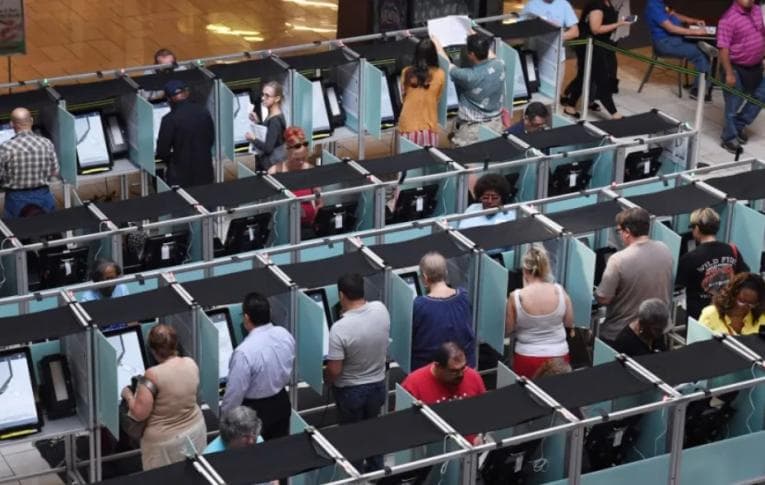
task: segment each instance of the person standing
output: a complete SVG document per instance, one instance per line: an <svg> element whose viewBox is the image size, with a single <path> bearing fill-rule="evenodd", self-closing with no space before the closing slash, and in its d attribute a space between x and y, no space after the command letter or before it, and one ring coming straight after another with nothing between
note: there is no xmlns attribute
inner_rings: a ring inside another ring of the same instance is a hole
<svg viewBox="0 0 765 485"><path fill-rule="evenodd" d="M29 110L20 106L11 112L10 123L15 133L14 137L0 145L0 183L5 191L3 218L15 218L20 217L23 209L28 206L37 206L46 214L55 210L55 201L49 189L50 179L59 174L59 167L54 145L49 139L34 133L32 129L34 120Z"/></svg>
<svg viewBox="0 0 765 485"><path fill-rule="evenodd" d="M387 309L382 302L374 301L368 302L365 298L363 277L355 272L340 276L337 285L343 316L331 326L329 337L329 347L325 372L325 381L332 385L340 424L351 423L373 418L379 415L386 398L385 376L390 330L390 316ZM360 471L370 471L382 468L383 464L382 457L376 456L366 459L366 468L364 463L353 464Z"/></svg>
<svg viewBox="0 0 765 485"><path fill-rule="evenodd" d="M503 129L501 114L504 98L505 65L490 51L492 39L482 34L472 33L467 38L467 59L470 67L459 68L450 63L449 74L457 90L459 105L455 131L451 141L458 146L466 146L479 141L479 127L482 125L500 134ZM433 38L433 42L439 54L446 59L450 59L438 40Z"/></svg>
<svg viewBox="0 0 765 485"><path fill-rule="evenodd" d="M606 317L599 330L599 336L609 343L614 341L625 326L637 319L639 306L644 301L651 298L659 298L664 304L669 305L672 289L672 279L673 259L668 247L663 242L651 240L649 236L650 224L650 215L644 208L632 207L621 211L615 218L617 232L625 247L611 256L608 260L600 283L595 292L596 301L603 305L607 305Z"/></svg>
<svg viewBox="0 0 765 485"><path fill-rule="evenodd" d="M284 141L284 132L286 128L286 121L282 111L283 91L282 85L275 81L270 81L263 86L260 104L268 110L268 115L262 123L267 128L265 140L258 139L253 133L247 132L245 137L260 153L256 158L256 166L259 171L266 171L272 166L285 160L286 156ZM255 123L261 122L256 112L252 112L249 116L251 121Z"/></svg>
<svg viewBox="0 0 765 485"><path fill-rule="evenodd" d="M265 297L257 293L249 293L245 298L242 305L243 315L243 331L247 336L236 348L231 358L225 393L220 407L222 414L240 405L245 405L256 411L263 424L262 433L263 439L268 440L288 435L291 412L291 406L288 394L285 388L289 383L295 358L295 341L291 334L283 327L274 325L271 321L270 305Z"/></svg>
<svg viewBox="0 0 765 485"><path fill-rule="evenodd" d="M439 67L436 49L432 40L424 37L417 45L412 65L404 68L401 75L401 90L403 102L399 119L399 131L402 136L421 146L438 146L438 103L445 84L445 74Z"/></svg>
<svg viewBox="0 0 765 485"><path fill-rule="evenodd" d="M720 218L716 211L709 207L695 210L690 214L690 227L693 238L697 244L696 248L683 255L679 261L675 285L685 287L686 291L686 308L689 317L698 319L703 308L711 304L712 296L720 292L737 273L749 271L748 267L739 253L735 245L717 241L716 235L720 227Z"/></svg>
<svg viewBox="0 0 765 485"><path fill-rule="evenodd" d="M212 117L206 107L188 100L190 92L185 82L171 79L165 86L165 94L171 106L171 111L162 118L156 145L156 158L168 163L166 180L169 185L185 187L214 183L214 170L212 162L212 151L215 139L215 129Z"/></svg>
<svg viewBox="0 0 765 485"><path fill-rule="evenodd" d="M727 86L737 89L765 103L765 80L763 76L763 58L765 54L765 30L761 7L752 0L734 0L732 4L720 19L717 28L717 41L720 63L725 73L725 82ZM742 108L743 99L724 91L725 113L721 146L734 155L749 139L744 129L755 120L761 109L758 105L746 102Z"/></svg>

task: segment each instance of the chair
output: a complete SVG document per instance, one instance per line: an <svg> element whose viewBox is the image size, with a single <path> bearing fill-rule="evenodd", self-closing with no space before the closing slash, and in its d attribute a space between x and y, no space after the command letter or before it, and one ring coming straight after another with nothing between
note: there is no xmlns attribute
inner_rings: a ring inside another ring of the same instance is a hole
<svg viewBox="0 0 765 485"><path fill-rule="evenodd" d="M639 93L641 93L644 86L648 81L651 75L654 68L654 64L650 63L644 75L640 85L637 91ZM677 75L677 79L678 97L682 99L682 90L683 86L682 81L682 73L678 72ZM659 55L652 48L652 55L651 57L652 61L656 61L660 59ZM683 59L682 67L687 67L688 63L687 59Z"/></svg>

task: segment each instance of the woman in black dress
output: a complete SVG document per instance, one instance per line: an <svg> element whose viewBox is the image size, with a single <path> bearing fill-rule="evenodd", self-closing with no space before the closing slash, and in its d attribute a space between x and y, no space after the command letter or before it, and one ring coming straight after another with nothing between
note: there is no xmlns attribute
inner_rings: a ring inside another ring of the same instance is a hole
<svg viewBox="0 0 765 485"><path fill-rule="evenodd" d="M591 76L591 99L600 101L609 113L612 119L618 119L622 117L618 112L613 99L613 94L618 91L617 67L616 52L596 45L593 48ZM620 19L610 0L592 0L583 10L579 21L580 38L586 38L592 36L594 40L615 45L611 38L611 34L621 26L630 24L624 18ZM585 58L586 46L577 46L575 50L577 55L577 75L566 89L562 101L565 113L577 117L576 106L582 93L584 77Z"/></svg>

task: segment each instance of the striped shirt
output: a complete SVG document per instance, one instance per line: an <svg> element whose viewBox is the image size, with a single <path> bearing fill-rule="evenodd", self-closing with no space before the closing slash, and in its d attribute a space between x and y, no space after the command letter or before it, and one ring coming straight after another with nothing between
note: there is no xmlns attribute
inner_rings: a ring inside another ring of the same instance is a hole
<svg viewBox="0 0 765 485"><path fill-rule="evenodd" d="M731 63L742 66L753 66L762 62L765 51L765 31L760 5L753 5L749 10L745 9L735 1L730 8L722 15L717 28L717 47L721 49L728 49L730 53L730 59Z"/></svg>
<svg viewBox="0 0 765 485"><path fill-rule="evenodd" d="M29 189L48 186L50 178L58 173L58 162L53 143L48 139L29 131L20 131L12 138L0 146L0 183L6 189L16 190Z"/></svg>

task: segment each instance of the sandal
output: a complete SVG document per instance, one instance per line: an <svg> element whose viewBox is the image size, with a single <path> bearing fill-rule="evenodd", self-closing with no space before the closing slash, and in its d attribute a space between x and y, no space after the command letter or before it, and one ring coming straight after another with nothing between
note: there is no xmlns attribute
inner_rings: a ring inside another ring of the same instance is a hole
<svg viewBox="0 0 765 485"><path fill-rule="evenodd" d="M596 102L591 102L588 107L589 110L592 111L597 112L601 111L601 109L600 105Z"/></svg>
<svg viewBox="0 0 765 485"><path fill-rule="evenodd" d="M565 107L564 106L563 112L567 115L568 115L577 119L581 118L581 113L575 110L575 108ZM573 110L574 111L569 111L569 110Z"/></svg>

